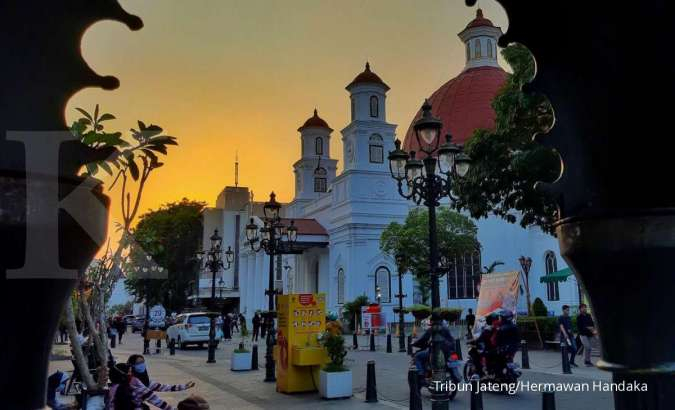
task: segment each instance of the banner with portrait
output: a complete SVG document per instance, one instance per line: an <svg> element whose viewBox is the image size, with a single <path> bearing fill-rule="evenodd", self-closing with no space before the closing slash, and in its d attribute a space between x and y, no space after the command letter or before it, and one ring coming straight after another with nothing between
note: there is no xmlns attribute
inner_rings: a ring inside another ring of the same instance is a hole
<svg viewBox="0 0 675 410"><path fill-rule="evenodd" d="M519 292L519 284L520 276L518 271L513 272L481 274L480 290L476 312L476 320L473 331L475 335L485 324L485 318L492 313L497 313L503 310L507 310L516 315Z"/></svg>

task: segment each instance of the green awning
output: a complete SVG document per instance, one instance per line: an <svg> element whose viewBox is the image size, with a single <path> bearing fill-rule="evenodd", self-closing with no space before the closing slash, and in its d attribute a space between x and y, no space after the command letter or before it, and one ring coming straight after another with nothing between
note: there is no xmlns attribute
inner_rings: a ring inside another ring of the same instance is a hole
<svg viewBox="0 0 675 410"><path fill-rule="evenodd" d="M545 275L540 278L540 283L547 283L562 282L566 281L569 276L573 273L570 268L566 268L561 270Z"/></svg>

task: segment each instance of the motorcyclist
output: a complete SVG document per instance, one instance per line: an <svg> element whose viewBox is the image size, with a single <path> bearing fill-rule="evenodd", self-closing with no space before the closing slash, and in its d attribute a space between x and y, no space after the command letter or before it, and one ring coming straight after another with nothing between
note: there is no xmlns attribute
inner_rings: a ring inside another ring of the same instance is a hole
<svg viewBox="0 0 675 410"><path fill-rule="evenodd" d="M421 384L425 384L425 373L429 363L429 357L431 348L432 334L432 327L430 325L423 335L411 345L422 349L415 354L415 363ZM454 348L455 343L447 324L443 323L440 332L443 338L441 349L445 358L444 362L447 360ZM432 323L441 320L440 315L435 311L432 315Z"/></svg>
<svg viewBox="0 0 675 410"><path fill-rule="evenodd" d="M489 353L494 350L493 339L495 330L493 327L493 322L496 316L491 314L485 317L486 324L482 329L480 335L475 339L468 343L474 346L469 350L469 354L475 367L477 374L482 375L483 373L483 357L488 357Z"/></svg>
<svg viewBox="0 0 675 410"><path fill-rule="evenodd" d="M497 351L495 367L496 371L502 371L505 367L507 363L513 356L519 347L520 340L520 336L518 328L513 322L513 313L509 311L505 311L500 315L501 323L496 335L496 343Z"/></svg>

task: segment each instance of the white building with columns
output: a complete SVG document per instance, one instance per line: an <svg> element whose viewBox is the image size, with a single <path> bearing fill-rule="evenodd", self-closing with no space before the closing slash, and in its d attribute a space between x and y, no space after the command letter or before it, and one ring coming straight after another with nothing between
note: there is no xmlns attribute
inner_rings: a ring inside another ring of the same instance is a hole
<svg viewBox="0 0 675 410"><path fill-rule="evenodd" d="M273 262L275 288L285 293L326 292L328 310L339 312L344 303L364 294L375 302L377 286L381 289L383 310L391 321L395 320L392 308L397 305L398 275L394 259L380 250L380 236L388 224L395 221L402 223L412 206L411 202L400 197L395 182L390 175L386 154L394 148L397 126L388 121L386 106L389 87L366 63L365 69L346 86L351 113L340 133L344 162L341 173L337 175L337 161L329 150L334 131L315 109L313 114L299 129L300 157L292 164L295 181L295 198L283 206L281 213L287 223L291 218L298 228L298 254L278 256ZM533 258L530 281L531 298L541 298L550 311L558 313L562 304L578 305L580 298L579 287L573 275L562 283L540 284L540 277L567 268L560 256L556 239L534 227L525 229L495 217L476 220L481 248L456 260L454 271L441 279L441 302L443 306L475 309L478 294L474 277L483 267L495 261L503 262L498 271L520 270L519 257L524 255ZM508 75L498 63L497 39L502 32L478 11L477 16L458 35L466 47L466 66L462 72L430 95L433 113L444 121L443 135L449 131L456 142L464 143L477 128L493 128L495 115L490 104ZM206 210L204 217L204 243L216 228L222 233L224 247L235 249L235 264L223 273L228 306L250 318L256 310L267 310L267 298L264 293L267 286L270 260L263 252L254 253L246 243L245 226L251 217L261 225L262 202L253 202L246 187L226 187L219 197L215 208ZM410 274L403 276L405 306L420 301ZM410 128L403 141L406 150L414 150L416 142ZM210 289L210 280L206 274L200 280L200 288ZM524 293L520 298L520 310L526 310ZM200 298L209 293L200 290Z"/></svg>

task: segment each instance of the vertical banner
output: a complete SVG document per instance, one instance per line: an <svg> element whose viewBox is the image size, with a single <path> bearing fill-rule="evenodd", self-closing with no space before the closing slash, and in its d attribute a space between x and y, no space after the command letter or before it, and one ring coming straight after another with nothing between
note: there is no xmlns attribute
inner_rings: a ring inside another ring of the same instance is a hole
<svg viewBox="0 0 675 410"><path fill-rule="evenodd" d="M485 317L494 312L505 310L512 311L515 317L517 309L517 304L519 292L519 282L520 276L518 271L486 274L481 275L480 292L476 312L476 321L474 327L474 333L485 325Z"/></svg>

